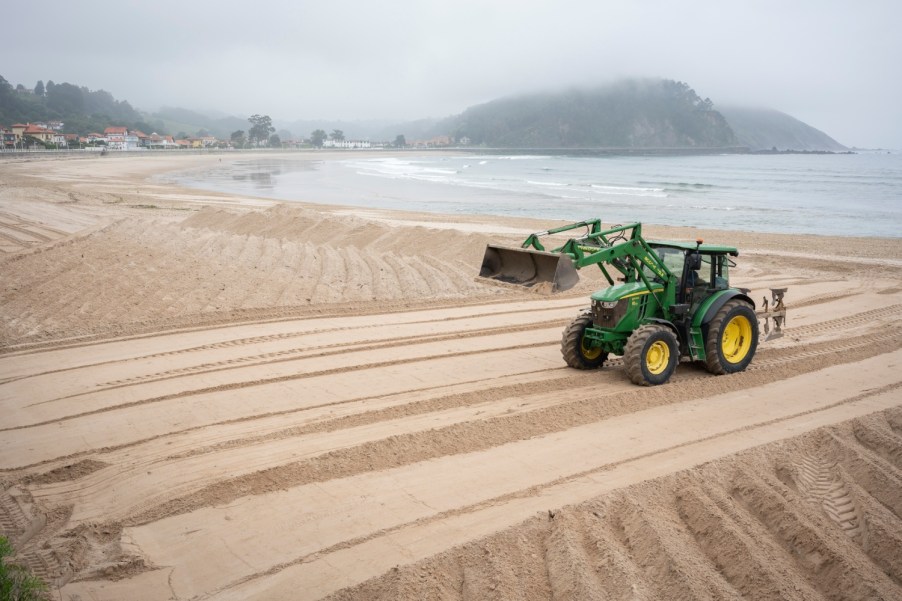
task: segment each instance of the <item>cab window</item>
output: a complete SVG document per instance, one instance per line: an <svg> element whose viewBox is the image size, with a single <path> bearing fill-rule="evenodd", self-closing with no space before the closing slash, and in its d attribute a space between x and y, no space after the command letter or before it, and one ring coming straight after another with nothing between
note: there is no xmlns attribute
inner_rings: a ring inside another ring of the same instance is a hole
<svg viewBox="0 0 902 601"><path fill-rule="evenodd" d="M685 260L685 253L683 250L665 247L656 247L655 250L669 271L678 277L681 277ZM661 280L652 271L648 266L644 266L644 272L647 278L661 282Z"/></svg>

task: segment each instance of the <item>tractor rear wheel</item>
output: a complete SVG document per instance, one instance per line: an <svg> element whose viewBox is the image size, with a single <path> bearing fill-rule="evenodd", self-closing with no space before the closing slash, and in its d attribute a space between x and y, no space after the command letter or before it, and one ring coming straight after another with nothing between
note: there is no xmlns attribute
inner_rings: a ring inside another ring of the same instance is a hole
<svg viewBox="0 0 902 601"><path fill-rule="evenodd" d="M674 372L679 359L679 343L672 330L666 326L655 324L649 324L637 328L630 336L626 344L623 358L629 377L634 384L647 386L663 384L667 382Z"/></svg>
<svg viewBox="0 0 902 601"><path fill-rule="evenodd" d="M608 353L602 351L601 346L593 346L585 336L585 330L593 324L591 313L582 313L563 330L561 349L561 353L567 365L573 368L586 370L598 368L607 360Z"/></svg>
<svg viewBox="0 0 902 601"><path fill-rule="evenodd" d="M734 299L725 303L716 314L709 326L705 347L707 371L719 375L740 372L746 369L756 352L758 341L758 323L753 309L744 301Z"/></svg>

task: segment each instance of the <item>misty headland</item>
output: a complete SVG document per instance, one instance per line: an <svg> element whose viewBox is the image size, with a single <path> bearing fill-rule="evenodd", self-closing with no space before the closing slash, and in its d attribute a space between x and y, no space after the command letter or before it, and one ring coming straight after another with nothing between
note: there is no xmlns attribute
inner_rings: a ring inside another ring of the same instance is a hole
<svg viewBox="0 0 902 601"><path fill-rule="evenodd" d="M827 134L777 110L742 107L720 108L711 98L701 96L687 83L666 79L626 79L600 86L572 87L551 92L515 95L468 107L458 114L438 119L420 119L403 122L303 120L288 122L254 114L250 119L224 115L210 116L193 110L169 107L151 113L137 109L127 100L116 100L110 93L73 84L38 81L32 89L0 79L0 124L6 131L14 124L36 124L47 130L49 122L64 139L36 134L5 139L7 149L23 147L51 149L74 148L106 143L101 132L111 127L124 128L140 139L135 148L144 147L145 138L166 136L172 140L172 148L197 147L196 140L204 140L202 146L224 148L292 148L317 147L354 140L369 147L473 147L481 149L536 149L575 154L592 149L629 153L637 151L709 152L788 151L840 152L849 150ZM259 122L254 118L265 119L264 136L249 136Z"/></svg>

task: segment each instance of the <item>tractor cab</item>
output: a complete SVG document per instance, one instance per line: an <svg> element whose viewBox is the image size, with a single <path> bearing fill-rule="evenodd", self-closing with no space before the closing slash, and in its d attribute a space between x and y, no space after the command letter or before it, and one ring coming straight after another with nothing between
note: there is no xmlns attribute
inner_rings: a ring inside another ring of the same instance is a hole
<svg viewBox="0 0 902 601"><path fill-rule="evenodd" d="M671 273L677 277L678 281L675 303L696 305L712 294L729 288L729 268L736 265L730 257L739 256L736 248L717 245L703 244L700 240L695 243L649 241L649 246L655 250ZM650 270L646 270L646 276L652 278L656 277Z"/></svg>

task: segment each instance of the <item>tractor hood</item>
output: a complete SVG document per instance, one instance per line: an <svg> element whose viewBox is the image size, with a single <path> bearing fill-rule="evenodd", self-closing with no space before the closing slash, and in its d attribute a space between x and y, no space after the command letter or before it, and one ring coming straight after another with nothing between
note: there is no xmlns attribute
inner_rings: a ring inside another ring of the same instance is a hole
<svg viewBox="0 0 902 601"><path fill-rule="evenodd" d="M637 296L649 293L649 289L641 282L633 282L616 285L597 291L590 296L593 301L606 302L615 302L628 297ZM663 290L663 285L657 284L653 284L652 290L658 292Z"/></svg>

